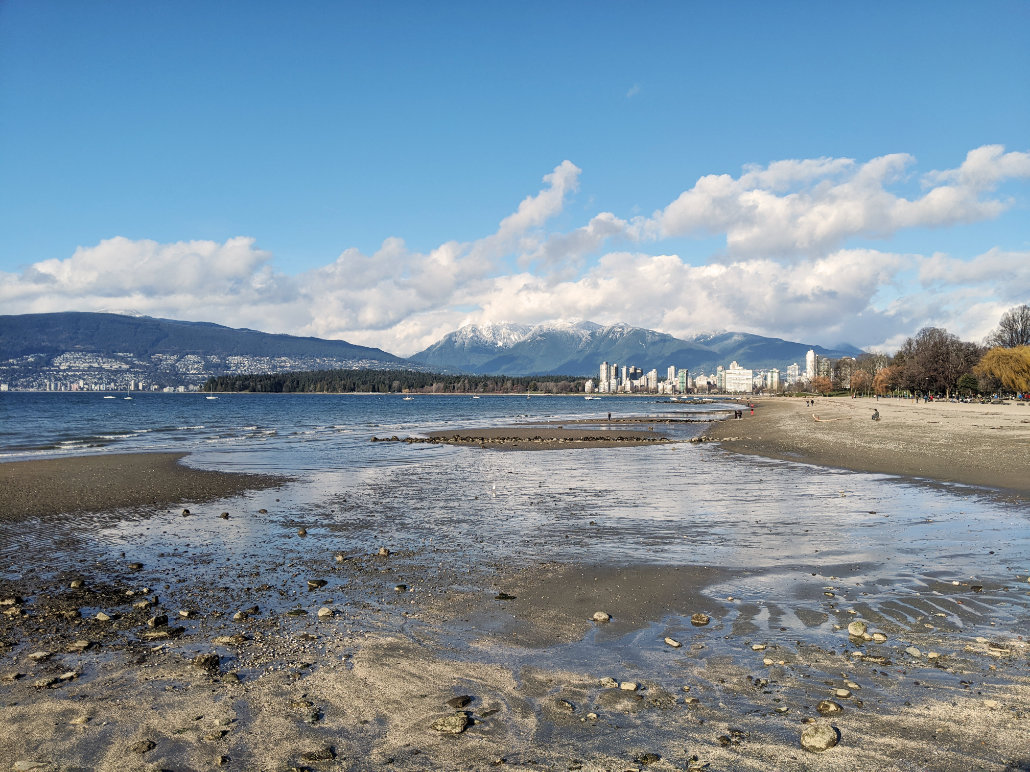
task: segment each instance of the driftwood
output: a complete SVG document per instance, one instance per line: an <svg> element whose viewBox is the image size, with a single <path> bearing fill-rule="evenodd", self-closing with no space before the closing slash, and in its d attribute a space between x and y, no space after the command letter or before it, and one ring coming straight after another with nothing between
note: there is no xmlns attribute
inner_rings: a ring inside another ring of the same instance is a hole
<svg viewBox="0 0 1030 772"><path fill-rule="evenodd" d="M844 420L852 420L852 416L847 416L832 418L820 418L815 414L813 414L814 421L819 422L828 422Z"/></svg>

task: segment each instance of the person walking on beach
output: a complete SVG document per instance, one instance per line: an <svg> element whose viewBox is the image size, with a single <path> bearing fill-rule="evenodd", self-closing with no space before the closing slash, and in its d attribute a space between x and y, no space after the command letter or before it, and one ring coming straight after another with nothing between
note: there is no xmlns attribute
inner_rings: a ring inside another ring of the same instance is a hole
<svg viewBox="0 0 1030 772"><path fill-rule="evenodd" d="M608 412L608 414L607 419L610 424L611 421L611 412Z"/></svg>

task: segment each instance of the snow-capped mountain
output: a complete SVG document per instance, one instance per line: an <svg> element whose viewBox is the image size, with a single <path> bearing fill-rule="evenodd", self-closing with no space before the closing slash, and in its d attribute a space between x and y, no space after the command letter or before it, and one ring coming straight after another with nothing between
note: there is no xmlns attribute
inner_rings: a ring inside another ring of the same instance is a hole
<svg viewBox="0 0 1030 772"><path fill-rule="evenodd" d="M423 351L411 357L411 361L433 368L444 368L483 374L524 375L549 374L586 375L595 374L601 361L637 366L646 371L655 368L662 372L670 365L696 372L713 372L718 365L727 365L734 360L746 367L757 368L777 367L781 369L794 362L803 364L806 351L812 347L821 355L835 358L862 353L853 347L837 350L739 332L705 333L684 341L667 334L622 323L604 326L590 321L560 320L533 325L502 323L466 326L447 335Z"/></svg>

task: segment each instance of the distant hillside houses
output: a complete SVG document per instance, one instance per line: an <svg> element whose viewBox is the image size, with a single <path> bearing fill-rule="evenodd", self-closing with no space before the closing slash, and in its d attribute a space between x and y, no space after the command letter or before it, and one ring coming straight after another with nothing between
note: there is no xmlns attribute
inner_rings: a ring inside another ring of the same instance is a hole
<svg viewBox="0 0 1030 772"><path fill-rule="evenodd" d="M664 394L715 393L774 393L809 381L818 376L837 376L840 381L849 381L850 367L847 361L854 362L854 358L846 357L836 363L818 355L811 349L807 352L804 371L797 362L788 365L782 373L778 368L755 370L743 367L733 360L728 367L718 366L712 375L701 373L691 377L687 368L678 368L671 364L663 378L655 368L645 373L638 367L602 361L596 382L592 379L586 381L585 388L587 393L641 393Z"/></svg>

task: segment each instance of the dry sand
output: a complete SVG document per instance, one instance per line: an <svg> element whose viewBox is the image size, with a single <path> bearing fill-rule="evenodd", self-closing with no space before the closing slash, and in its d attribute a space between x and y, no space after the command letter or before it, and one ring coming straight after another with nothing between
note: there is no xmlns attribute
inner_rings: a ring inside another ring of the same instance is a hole
<svg viewBox="0 0 1030 772"><path fill-rule="evenodd" d="M76 512L99 512L127 507L154 506L178 502L202 502L228 497L244 491L273 487L283 483L285 478L263 475L198 470L180 464L185 453L134 453L58 458L0 463L0 520L16 521L28 517L43 517Z"/></svg>
<svg viewBox="0 0 1030 772"><path fill-rule="evenodd" d="M867 472L901 475L1009 490L1025 496L1030 493L1030 404L973 404L886 399L817 398L812 408L799 398L774 398L757 401L754 417L745 408L743 420L727 420L713 425L707 434L732 451L766 457ZM870 420L874 410L879 410L881 421Z"/></svg>

